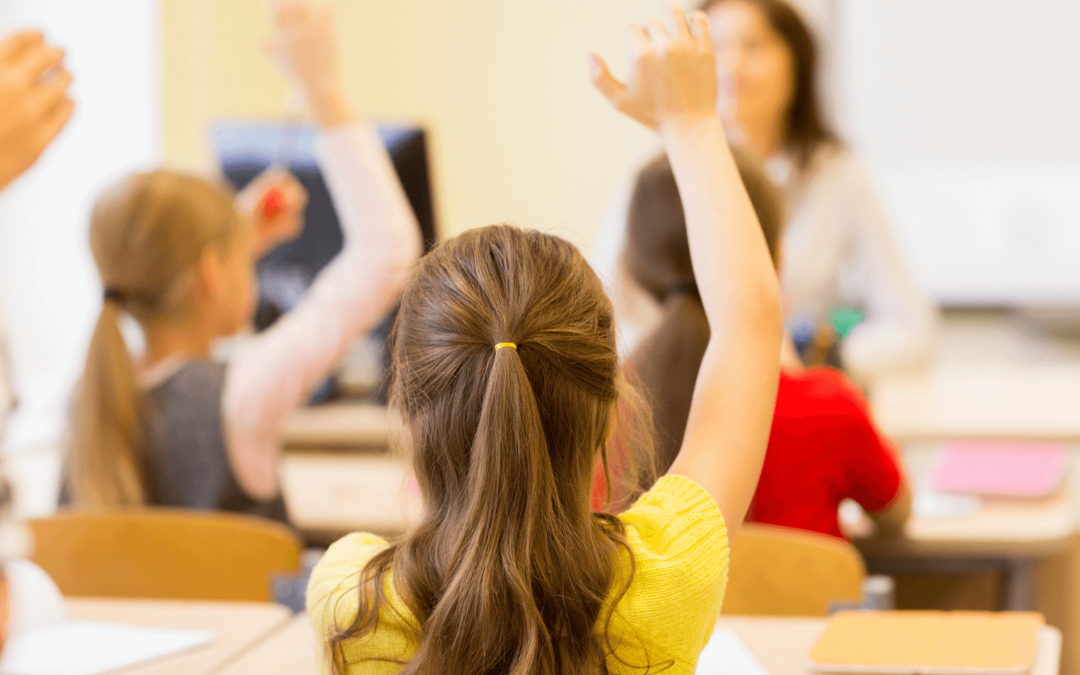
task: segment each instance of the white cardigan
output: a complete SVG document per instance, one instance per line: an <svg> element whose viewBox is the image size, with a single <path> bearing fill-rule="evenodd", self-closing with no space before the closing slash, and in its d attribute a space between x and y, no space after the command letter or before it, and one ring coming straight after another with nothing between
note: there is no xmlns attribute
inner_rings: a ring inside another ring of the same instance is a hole
<svg viewBox="0 0 1080 675"><path fill-rule="evenodd" d="M918 288L908 270L886 214L863 164L846 149L824 148L818 151L805 172L797 171L789 155L772 156L764 167L783 192L789 216L782 244L781 276L788 325L803 321L821 322L832 308L843 303L863 308L867 318L848 335L843 346L844 365L858 376L867 377L924 363L932 355L938 332L938 314L933 304ZM622 352L627 354L659 314L655 302L622 274L620 262L629 203L641 165L621 182L594 244L592 263L612 294L621 325Z"/></svg>

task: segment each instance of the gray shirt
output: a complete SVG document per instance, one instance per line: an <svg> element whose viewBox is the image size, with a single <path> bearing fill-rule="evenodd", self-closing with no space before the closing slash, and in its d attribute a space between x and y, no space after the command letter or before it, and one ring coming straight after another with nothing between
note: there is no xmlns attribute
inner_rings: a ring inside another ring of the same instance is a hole
<svg viewBox="0 0 1080 675"><path fill-rule="evenodd" d="M256 500L242 490L231 467L225 441L222 411L222 396L226 369L224 365L205 360L185 363L165 381L146 392L146 412L149 453L147 467L148 502L154 505L241 512L287 522L285 505L281 494L267 502Z"/></svg>

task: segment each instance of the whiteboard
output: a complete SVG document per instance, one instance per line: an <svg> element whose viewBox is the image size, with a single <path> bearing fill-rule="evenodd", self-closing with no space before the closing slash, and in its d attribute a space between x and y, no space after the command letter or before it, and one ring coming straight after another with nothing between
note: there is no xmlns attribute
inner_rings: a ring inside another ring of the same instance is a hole
<svg viewBox="0 0 1080 675"><path fill-rule="evenodd" d="M870 166L918 282L937 299L950 304L1080 304L1080 39L1080 1L1060 0L834 0L830 25L833 101L843 135Z"/></svg>

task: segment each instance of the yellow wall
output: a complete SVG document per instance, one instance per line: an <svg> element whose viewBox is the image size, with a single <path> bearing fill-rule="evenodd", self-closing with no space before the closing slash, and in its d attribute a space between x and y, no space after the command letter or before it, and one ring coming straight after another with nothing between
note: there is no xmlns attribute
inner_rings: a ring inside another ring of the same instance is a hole
<svg viewBox="0 0 1080 675"><path fill-rule="evenodd" d="M625 70L622 30L627 21L651 18L665 3L657 0L338 0L336 12L347 96L362 115L422 121L432 133L437 207L443 234L454 234L473 226L505 221L564 233L579 244L589 243L616 183L631 162L645 154L654 143L650 134L612 112L587 81L586 54L591 48L608 57L617 73ZM260 46L271 31L262 0L160 0L163 37L163 148L167 163L202 170L214 166L205 140L208 123L221 116L281 116L287 87L268 62Z"/></svg>

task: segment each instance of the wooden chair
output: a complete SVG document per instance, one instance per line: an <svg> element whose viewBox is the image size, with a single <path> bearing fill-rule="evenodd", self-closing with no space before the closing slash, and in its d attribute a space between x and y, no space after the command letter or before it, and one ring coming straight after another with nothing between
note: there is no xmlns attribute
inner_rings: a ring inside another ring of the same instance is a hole
<svg viewBox="0 0 1080 675"><path fill-rule="evenodd" d="M722 609L722 614L788 616L826 616L833 604L858 605L862 602L862 586L867 572L858 550L848 542L816 533L776 526L744 524L731 547L729 582Z"/></svg>
<svg viewBox="0 0 1080 675"><path fill-rule="evenodd" d="M245 515L187 510L147 509L95 512L73 511L28 523L36 546L32 560L51 576L65 596L252 601L271 601L271 576L280 572L294 572L299 568L300 539L285 525Z"/></svg>

